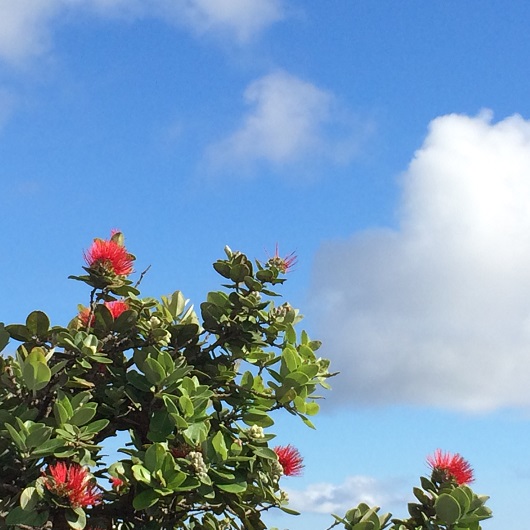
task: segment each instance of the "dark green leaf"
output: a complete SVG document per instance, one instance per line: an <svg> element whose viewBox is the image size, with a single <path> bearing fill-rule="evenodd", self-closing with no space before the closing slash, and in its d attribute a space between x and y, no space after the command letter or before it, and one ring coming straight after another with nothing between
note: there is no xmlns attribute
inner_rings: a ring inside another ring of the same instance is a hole
<svg viewBox="0 0 530 530"><path fill-rule="evenodd" d="M26 326L17 324L14 324L5 326L5 330L9 333L12 338L16 340L21 342L25 342L30 341L32 337L31 333Z"/></svg>
<svg viewBox="0 0 530 530"><path fill-rule="evenodd" d="M3 323L0 323L0 352L6 347L10 339L10 335L6 329Z"/></svg>
<svg viewBox="0 0 530 530"><path fill-rule="evenodd" d="M34 311L26 318L26 326L30 333L34 336L41 338L46 338L48 334L50 323L48 316L44 312L40 311Z"/></svg>
<svg viewBox="0 0 530 530"><path fill-rule="evenodd" d="M135 496L133 502L133 506L135 510L143 510L157 503L160 497L154 490L149 489L142 492Z"/></svg>
<svg viewBox="0 0 530 530"><path fill-rule="evenodd" d="M29 511L25 511L19 506L18 506L10 510L4 522L9 526L22 525L34 526L39 527L43 525L47 521L48 517L48 511L40 512L40 513L33 510Z"/></svg>

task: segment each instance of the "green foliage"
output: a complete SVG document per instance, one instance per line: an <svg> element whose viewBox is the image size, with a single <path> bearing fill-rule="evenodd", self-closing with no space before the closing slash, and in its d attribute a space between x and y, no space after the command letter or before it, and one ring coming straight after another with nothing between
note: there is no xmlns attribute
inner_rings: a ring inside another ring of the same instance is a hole
<svg viewBox="0 0 530 530"><path fill-rule="evenodd" d="M348 511L343 518L336 515L333 515L336 521L332 527L342 523L346 530L381 530L386 527L391 515L387 514L379 515L379 507L371 507L364 503L360 503L357 507Z"/></svg>
<svg viewBox="0 0 530 530"><path fill-rule="evenodd" d="M251 262L244 254L225 249L226 257L213 264L225 283L222 290L209 293L198 315L179 290L159 300L139 297L138 286L112 270L112 260L87 263L86 275L72 277L90 286L89 303L66 327L52 326L45 312L33 311L23 324L0 325L0 349L16 347L16 353L0 358L0 528L15 527L55 528L188 529L263 529L262 512L276 506L288 511L280 486L281 466L269 444L275 435L268 430L274 423L274 414L285 410L312 427L309 417L318 412L317 387L327 387L329 361L316 356L320 343L295 329L302 316L287 303L276 305L277 294L272 290L284 282L281 260L269 263ZM97 494L90 502L71 495L74 478L67 489L53 473L56 462L82 466L87 482ZM103 464L104 446L111 437L128 433L130 440L120 450L124 457L108 466ZM99 240L100 250L123 246L123 239L115 234L111 242ZM113 304L124 300L126 307L114 314ZM111 479L115 487L104 485Z"/></svg>
<svg viewBox="0 0 530 530"><path fill-rule="evenodd" d="M477 495L468 485L459 485L452 479L439 481L436 480L436 470L431 478L421 477L422 488L413 488L414 495L419 502L409 504L408 509L410 516L407 520L394 519L390 530L477 530L481 528L480 522L492 516L491 510L485 505L489 497L482 495Z"/></svg>
<svg viewBox="0 0 530 530"><path fill-rule="evenodd" d="M86 256L86 275L70 277L89 285L88 307L79 306L79 312L66 327L52 326L45 312L33 310L23 324L0 325L0 352L10 346L14 354L0 357L0 528L159 530L265 530L262 514L273 507L294 515L279 484L284 470L277 452L270 447L275 414L286 412L313 428L310 418L318 413L318 387L328 389L329 361L316 356L321 343L296 329L302 315L288 303L277 304L277 289L296 256L270 258L266 263L252 262L244 254L225 248L226 258L216 261L213 266L223 279L222 290L210 292L197 313L179 290L159 299L141 298L138 286L128 279L135 258L126 251L119 231L108 240L96 240ZM491 516L486 497L475 494L468 486L456 484L446 469L439 469L412 491L418 502L409 504L409 519L394 519L363 503L335 520L330 528L341 526L348 530L479 530L481 521ZM126 442L120 450L122 458L109 465L104 462L105 445L116 435ZM439 454L441 464L467 465L460 457L452 460Z"/></svg>

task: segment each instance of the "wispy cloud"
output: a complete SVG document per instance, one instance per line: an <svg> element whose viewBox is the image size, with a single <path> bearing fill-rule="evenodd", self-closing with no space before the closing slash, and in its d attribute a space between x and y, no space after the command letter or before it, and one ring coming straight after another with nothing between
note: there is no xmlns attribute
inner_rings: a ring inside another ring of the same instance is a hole
<svg viewBox="0 0 530 530"><path fill-rule="evenodd" d="M494 124L487 112L476 118L449 114L431 122L429 133L404 175L399 230L375 229L356 234L348 241L324 244L317 256L315 270L315 300L321 308L322 335L329 355L342 373L334 383L336 393L335 402L378 403L412 403L478 411L507 406L529 406L530 339L530 122L516 115Z"/></svg>
<svg viewBox="0 0 530 530"><path fill-rule="evenodd" d="M332 93L316 86L310 82L299 78L284 71L276 71L251 83L244 92L244 101L250 109L235 132L209 149L208 157L213 167L217 169L237 167L240 172L252 170L255 164L266 163L276 167L294 164L303 160L306 164L310 161L323 158L334 163L347 163L356 153L358 146L358 131L352 130L344 115L340 112L338 102ZM337 129L343 134L337 136Z"/></svg>
<svg viewBox="0 0 530 530"><path fill-rule="evenodd" d="M199 34L219 32L223 35L229 35L234 36L238 42L247 42L259 34L268 26L283 19L286 14L281 0L222 0L173 0L165 2L164 12L173 14L175 20L186 24Z"/></svg>
<svg viewBox="0 0 530 530"><path fill-rule="evenodd" d="M0 0L0 58L13 63L18 63L30 57L42 54L49 50L51 41L50 24L61 8L63 3L61 0L18 0L14 2L10 0Z"/></svg>
<svg viewBox="0 0 530 530"><path fill-rule="evenodd" d="M266 27L286 17L282 0L178 0L0 0L0 59L13 64L21 64L29 58L41 56L49 52L53 44L53 34L59 19L64 15L62 22L67 24L70 16L90 13L102 17L134 19L157 18L189 29L198 35L217 34L240 43L245 43L262 32Z"/></svg>
<svg viewBox="0 0 530 530"><path fill-rule="evenodd" d="M289 496L289 507L304 513L335 514L342 515L348 510L356 506L362 501L371 506L380 506L384 512L390 506L407 501L408 497L402 492L403 486L402 481L392 480L381 481L371 477L357 475L347 477L342 483L338 484L326 482L310 484L303 490L286 489Z"/></svg>

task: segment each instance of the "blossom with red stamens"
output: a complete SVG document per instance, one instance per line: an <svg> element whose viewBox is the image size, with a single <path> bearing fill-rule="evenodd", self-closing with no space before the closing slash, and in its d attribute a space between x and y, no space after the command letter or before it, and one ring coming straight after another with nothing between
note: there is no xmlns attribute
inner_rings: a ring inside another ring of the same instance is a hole
<svg viewBox="0 0 530 530"><path fill-rule="evenodd" d="M463 485L473 481L473 470L471 466L460 454L456 453L454 455L448 452L444 453L441 449L437 449L434 454L427 458L427 462L432 469L433 473L437 473L441 475L444 480L453 480L459 485Z"/></svg>
<svg viewBox="0 0 530 530"><path fill-rule="evenodd" d="M122 300L118 300L116 301L104 302L105 307L109 310L113 318L113 319L117 319L123 312L129 309L128 303ZM94 321L94 313L90 318L90 308L85 308L79 313L78 318L81 324L85 327L89 327L93 325Z"/></svg>
<svg viewBox="0 0 530 530"><path fill-rule="evenodd" d="M114 238L119 232L112 234L111 239L107 240L96 238L90 248L84 254L84 258L89 268L94 269L102 269L106 272L110 272L120 276L126 276L132 273L133 269L132 264L134 257L127 252L126 248L118 243Z"/></svg>
<svg viewBox="0 0 530 530"><path fill-rule="evenodd" d="M294 251L283 258L279 254L278 244L276 244L275 255L269 259L267 263L270 267L274 267L281 271L284 274L290 271L297 262L297 257Z"/></svg>
<svg viewBox="0 0 530 530"><path fill-rule="evenodd" d="M110 312L113 318L116 319L125 311L129 309L128 303L120 299L115 301L105 302L104 304Z"/></svg>
<svg viewBox="0 0 530 530"><path fill-rule="evenodd" d="M113 475L110 479L112 486L112 488L117 490L121 488L125 483L123 480L117 477L113 477Z"/></svg>
<svg viewBox="0 0 530 530"><path fill-rule="evenodd" d="M45 485L48 490L60 497L67 498L71 506L75 508L80 507L85 507L98 504L101 500L101 493L92 479L89 472L86 468L74 463L68 464L60 460L54 465L47 466L49 475L45 474Z"/></svg>
<svg viewBox="0 0 530 530"><path fill-rule="evenodd" d="M304 466L302 457L296 448L289 444L286 446L278 446L273 449L278 458L278 461L282 467L284 475L289 476L299 476L302 474L302 470Z"/></svg>
<svg viewBox="0 0 530 530"><path fill-rule="evenodd" d="M90 308L83 308L79 313L77 317L82 326L87 327L89 327L93 325L94 321L94 314L91 315L91 311Z"/></svg>

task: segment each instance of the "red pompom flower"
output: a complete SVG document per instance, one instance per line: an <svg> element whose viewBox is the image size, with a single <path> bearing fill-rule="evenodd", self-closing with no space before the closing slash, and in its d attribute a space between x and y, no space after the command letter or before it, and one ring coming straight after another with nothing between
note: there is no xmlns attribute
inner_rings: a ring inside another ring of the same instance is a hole
<svg viewBox="0 0 530 530"><path fill-rule="evenodd" d="M116 301L104 302L105 307L109 310L113 318L113 319L117 319L123 312L129 309L128 303L122 300L118 300ZM81 324L85 327L91 327L94 322L94 314L92 314L92 318L90 318L90 308L86 308L79 312L78 318Z"/></svg>
<svg viewBox="0 0 530 530"><path fill-rule="evenodd" d="M453 480L459 485L463 485L473 481L473 470L471 466L460 454L456 453L454 455L448 452L444 453L441 449L437 449L434 454L427 458L427 462L434 472L438 472L447 480Z"/></svg>
<svg viewBox="0 0 530 530"><path fill-rule="evenodd" d="M61 461L47 467L49 475L45 475L45 484L47 489L58 496L66 498L69 500L71 506L75 508L99 504L101 500L101 495L89 472L86 468L74 463L70 464Z"/></svg>
<svg viewBox="0 0 530 530"><path fill-rule="evenodd" d="M110 481L112 485L112 488L118 491L125 485L125 482L121 479L117 477L112 477L111 476Z"/></svg>
<svg viewBox="0 0 530 530"><path fill-rule="evenodd" d="M110 312L113 318L113 319L117 319L123 312L129 309L128 303L120 299L115 301L105 302L104 304Z"/></svg>
<svg viewBox="0 0 530 530"><path fill-rule="evenodd" d="M302 470L304 466L302 457L296 448L289 444L286 446L278 446L273 449L278 456L278 460L283 470L284 475L289 476L299 476L302 474Z"/></svg>
<svg viewBox="0 0 530 530"><path fill-rule="evenodd" d="M132 273L133 269L132 264L134 257L128 253L125 247L118 242L120 234L119 232L114 232L109 240L104 240L96 238L90 248L84 254L84 258L89 268L95 269L100 268L107 272L110 272L120 276L126 276Z"/></svg>

